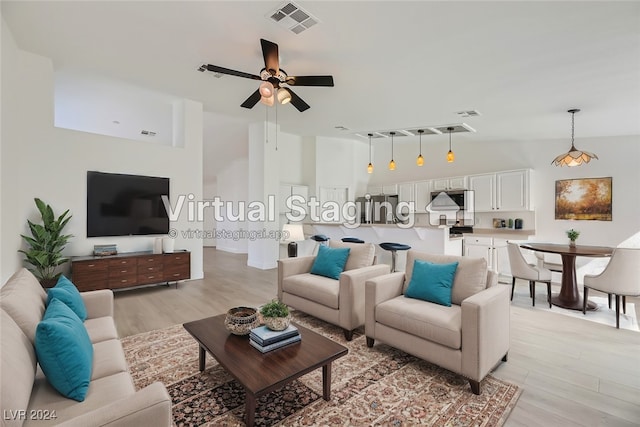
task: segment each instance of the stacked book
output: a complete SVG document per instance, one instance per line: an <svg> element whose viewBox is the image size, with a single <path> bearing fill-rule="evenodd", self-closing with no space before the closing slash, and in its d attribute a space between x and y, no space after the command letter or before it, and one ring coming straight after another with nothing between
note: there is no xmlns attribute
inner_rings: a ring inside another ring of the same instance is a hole
<svg viewBox="0 0 640 427"><path fill-rule="evenodd" d="M294 325L290 324L289 327L281 331L274 331L264 326L257 327L251 330L249 340L251 345L263 353L300 341L301 337L299 331Z"/></svg>
<svg viewBox="0 0 640 427"><path fill-rule="evenodd" d="M117 253L117 249L115 244L106 244L102 245L94 245L94 256L105 256L116 255Z"/></svg>

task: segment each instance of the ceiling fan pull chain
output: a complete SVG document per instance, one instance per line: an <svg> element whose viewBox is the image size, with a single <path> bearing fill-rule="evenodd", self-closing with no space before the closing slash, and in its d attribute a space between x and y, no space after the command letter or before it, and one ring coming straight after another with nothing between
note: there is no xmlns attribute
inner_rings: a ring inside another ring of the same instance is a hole
<svg viewBox="0 0 640 427"><path fill-rule="evenodd" d="M278 127L277 129L278 123L278 103L275 103L275 150L278 151Z"/></svg>

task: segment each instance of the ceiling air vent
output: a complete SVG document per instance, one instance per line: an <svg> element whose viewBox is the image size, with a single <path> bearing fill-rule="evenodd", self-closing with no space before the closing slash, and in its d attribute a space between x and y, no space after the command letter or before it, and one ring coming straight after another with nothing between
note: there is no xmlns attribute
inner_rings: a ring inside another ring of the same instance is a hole
<svg viewBox="0 0 640 427"><path fill-rule="evenodd" d="M479 111L475 110L465 110L463 111L459 111L455 113L462 117L473 117L480 116L481 114Z"/></svg>
<svg viewBox="0 0 640 427"><path fill-rule="evenodd" d="M147 130L141 130L141 134L143 135L150 136L155 136L156 134L156 132Z"/></svg>
<svg viewBox="0 0 640 427"><path fill-rule="evenodd" d="M290 31L296 34L299 34L307 29L320 22L319 20L293 2L286 2L278 8L268 13L267 18Z"/></svg>

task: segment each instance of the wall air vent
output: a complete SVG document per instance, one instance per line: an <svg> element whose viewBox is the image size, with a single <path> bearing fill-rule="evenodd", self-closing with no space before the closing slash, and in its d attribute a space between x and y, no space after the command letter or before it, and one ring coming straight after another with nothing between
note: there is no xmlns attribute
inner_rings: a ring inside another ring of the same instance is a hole
<svg viewBox="0 0 640 427"><path fill-rule="evenodd" d="M316 17L312 16L309 12L304 10L299 6L292 2L286 2L276 9L270 12L266 16L267 18L297 35L320 22Z"/></svg>

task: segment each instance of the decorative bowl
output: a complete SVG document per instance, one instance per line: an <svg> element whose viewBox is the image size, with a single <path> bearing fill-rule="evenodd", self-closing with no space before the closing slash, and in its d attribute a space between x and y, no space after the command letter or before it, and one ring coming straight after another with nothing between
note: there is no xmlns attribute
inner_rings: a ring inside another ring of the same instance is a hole
<svg viewBox="0 0 640 427"><path fill-rule="evenodd" d="M251 329L258 327L260 324L257 309L249 307L236 307L229 310L226 315L224 323L227 330L236 335L246 335L250 333Z"/></svg>
<svg viewBox="0 0 640 427"><path fill-rule="evenodd" d="M264 317L263 315L263 320L266 327L272 330L277 331L281 331L285 329L289 326L291 320L291 316L289 315L285 317Z"/></svg>

